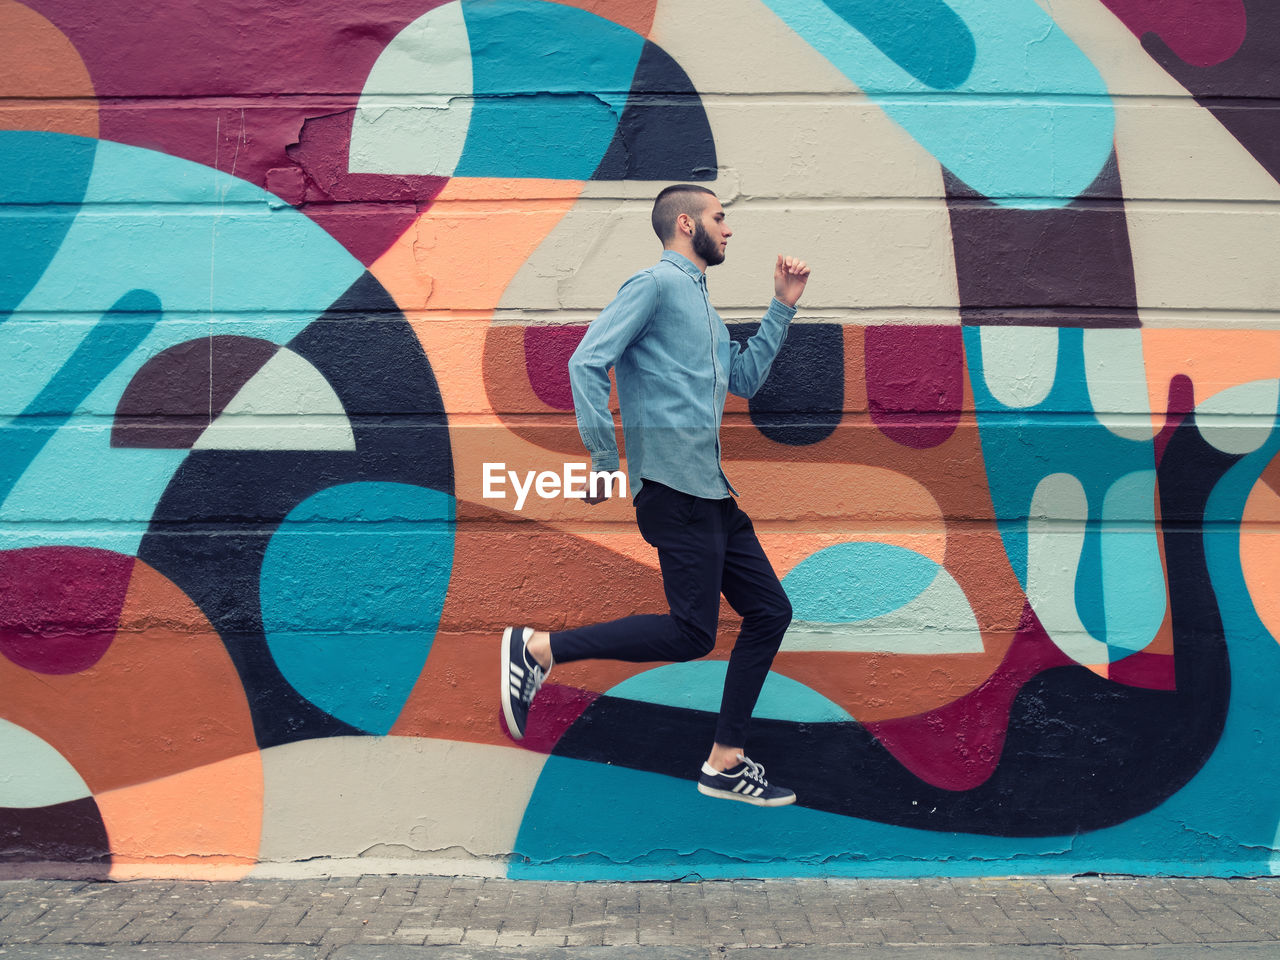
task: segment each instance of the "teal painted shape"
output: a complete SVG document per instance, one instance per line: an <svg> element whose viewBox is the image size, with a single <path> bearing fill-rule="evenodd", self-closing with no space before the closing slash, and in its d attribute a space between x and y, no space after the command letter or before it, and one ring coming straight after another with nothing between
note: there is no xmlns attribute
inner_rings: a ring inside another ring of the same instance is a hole
<svg viewBox="0 0 1280 960"><path fill-rule="evenodd" d="M471 46L474 101L468 133L454 176L526 177L590 180L611 142L625 106L644 42L642 36L609 20L567 5L533 0L461 0Z"/></svg>
<svg viewBox="0 0 1280 960"><path fill-rule="evenodd" d="M452 569L454 501L450 495L432 489L396 483L364 482L333 486L304 500L286 517L267 546L260 576L261 609L267 644L282 673L301 695L332 715L366 732L383 735L390 730L419 676L433 642Z"/></svg>
<svg viewBox="0 0 1280 960"><path fill-rule="evenodd" d="M703 660L664 665L629 678L608 691L609 696L718 714L727 666L727 662ZM767 676L752 716L802 722L840 722L854 719L844 709L809 687L783 675L771 672Z"/></svg>
<svg viewBox="0 0 1280 960"><path fill-rule="evenodd" d="M0 426L0 447L6 451L0 462L0 505L4 501L23 473L49 440L71 417L104 376L125 360L148 335L160 316L161 304L147 291L134 290L125 295L97 323L23 413Z"/></svg>
<svg viewBox="0 0 1280 960"><path fill-rule="evenodd" d="M1280 813L1280 729L1275 710L1276 677L1280 676L1280 646L1260 621L1250 599L1240 563L1239 524L1245 501L1262 471L1280 451L1280 431L1274 431L1268 442L1228 471L1208 499L1204 532L1208 568L1221 610L1232 670L1230 702L1223 734L1204 766L1183 788L1150 812L1110 828L1058 838L1015 838L916 830L792 807L767 811L700 797L691 781L554 756L549 758L529 802L508 874L520 878L558 880L678 879L687 877L798 876L1060 875L1091 871L1137 874L1258 875L1280 868L1275 844Z"/></svg>
<svg viewBox="0 0 1280 960"><path fill-rule="evenodd" d="M798 805L763 810L746 804L706 798L697 792L694 781L551 755L545 765L528 804L508 873L512 878L583 881L652 879L829 876L886 876L991 874L1002 864L1018 865L1017 873L1054 872L1065 841L1052 838L1004 838L914 830L810 810Z"/></svg>
<svg viewBox="0 0 1280 960"><path fill-rule="evenodd" d="M100 379L83 399L82 409L93 417L75 418L24 442L26 463L3 504L0 549L48 544L85 545L133 555L162 493L187 453L181 450L118 449L110 447L110 419L127 384L146 361L170 346L211 332L258 337L280 344L288 342L340 297L363 274L363 266L309 218L245 181L170 155L117 143L57 134L41 134L41 151L20 148L26 135L0 131L0 151L12 176L32 185L26 198L45 204L71 202L78 190L42 174L43 169L75 168L75 159L93 150L92 170L82 200L113 211L112 215L76 216L52 253L46 268L8 321L0 325L0 411L18 415L51 389L60 396L68 383L61 371L69 362L83 374L82 361L99 364ZM134 290L145 291L167 311L131 353L109 368L81 344L97 326L69 321L66 316L107 314ZM0 228L10 237L28 212L0 211Z"/></svg>
<svg viewBox="0 0 1280 960"><path fill-rule="evenodd" d="M965 184L999 204L1023 208L1060 207L1082 193L1099 175L1113 150L1114 112L1105 84L1094 66L1034 0L953 0L949 3L976 45L972 67L963 81L941 94L929 84L957 74L963 59L953 61L955 30L939 15L913 23L905 18L888 43L883 18L902 9L900 4L876 4L886 11L873 21L864 12L875 0L854 4L816 0L765 0L780 17ZM923 73L919 61L931 53L948 65L938 75ZM831 7L849 10L848 21ZM908 53L914 39L922 49ZM855 28L860 19L868 34Z"/></svg>
<svg viewBox="0 0 1280 960"><path fill-rule="evenodd" d="M33 733L7 720L0 719L0 808L36 808L74 801L90 796L91 792L82 778L74 768L55 748Z"/></svg>
<svg viewBox="0 0 1280 960"><path fill-rule="evenodd" d="M934 582L940 569L936 563L914 551L890 544L855 542L832 545L805 558L784 577L782 583L792 603L794 619L799 621L837 623L861 621L886 614L912 601Z"/></svg>
<svg viewBox="0 0 1280 960"><path fill-rule="evenodd" d="M972 70L976 55L975 41L964 21L949 7L940 0L897 0L893 4L881 0L826 0L826 5L862 34L886 56L917 80L936 89L952 89L963 83Z"/></svg>
<svg viewBox="0 0 1280 960"><path fill-rule="evenodd" d="M1156 471L1138 471L1118 479L1107 492L1103 502L1100 541L1103 606L1106 622L1106 641L1114 661L1146 647L1154 638L1166 614L1165 577L1155 519Z"/></svg>
<svg viewBox="0 0 1280 960"><path fill-rule="evenodd" d="M0 210L5 210L4 255L0 270L0 321L5 320L36 283L56 253L78 210L88 184L97 148L98 140L38 132L0 131ZM13 211L15 206L29 209Z"/></svg>

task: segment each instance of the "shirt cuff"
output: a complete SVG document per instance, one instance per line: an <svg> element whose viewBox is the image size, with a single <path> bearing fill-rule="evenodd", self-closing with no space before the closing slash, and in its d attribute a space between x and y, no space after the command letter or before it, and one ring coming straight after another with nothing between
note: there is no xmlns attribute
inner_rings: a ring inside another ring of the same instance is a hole
<svg viewBox="0 0 1280 960"><path fill-rule="evenodd" d="M618 453L610 454L592 455L592 459L591 468L593 472L614 472L620 469Z"/></svg>
<svg viewBox="0 0 1280 960"><path fill-rule="evenodd" d="M771 301L766 315L771 315L778 319L789 321L793 318L797 311L796 306L787 306L775 297Z"/></svg>

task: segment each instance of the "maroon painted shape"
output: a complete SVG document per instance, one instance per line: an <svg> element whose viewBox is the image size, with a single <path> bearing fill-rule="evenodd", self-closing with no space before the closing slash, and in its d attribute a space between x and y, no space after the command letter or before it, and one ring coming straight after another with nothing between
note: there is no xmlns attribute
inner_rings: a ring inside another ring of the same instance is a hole
<svg viewBox="0 0 1280 960"><path fill-rule="evenodd" d="M349 145L355 109L307 119L298 134L297 143L287 147L288 156L304 174L300 191L300 208L368 267L416 221L423 209L447 184L448 177L416 175L397 175L348 172ZM292 181L289 187L299 196L299 187ZM275 171L274 181L281 181L281 171Z"/></svg>
<svg viewBox="0 0 1280 960"><path fill-rule="evenodd" d="M586 333L587 325L529 326L525 327L524 342L527 375L535 394L542 402L555 409L571 411L574 407L568 372L568 360Z"/></svg>
<svg viewBox="0 0 1280 960"><path fill-rule="evenodd" d="M75 877L83 879L106 879L110 866L110 848L105 826L97 804L91 797L38 808L0 808L0 864L73 863L81 865L82 869L74 871ZM23 878L23 872L0 870L0 878Z"/></svg>
<svg viewBox="0 0 1280 960"><path fill-rule="evenodd" d="M1229 59L1238 51L1246 36L1247 16L1243 0L1102 0L1130 31L1140 38L1149 32L1158 35L1174 54L1190 66L1209 67Z"/></svg>
<svg viewBox="0 0 1280 960"><path fill-rule="evenodd" d="M88 69L98 101L101 138L158 150L230 173L264 189L271 183L307 200L300 208L337 237L366 265L388 248L448 180L436 177L346 176L351 116L370 70L383 50L406 26L446 0L370 0L359 5L333 0L310 0L305 6L233 0L198 5L187 0L160 0L142 5L109 0L88 4L80 0L32 0L28 5L51 21L73 43ZM331 204L355 200L379 205L402 193L408 181L414 192L409 206L394 205L381 216L340 217ZM335 117L338 137L308 130L312 123ZM315 136L315 149L290 152L288 147ZM292 166L302 171L305 184L281 171Z"/></svg>
<svg viewBox="0 0 1280 960"><path fill-rule="evenodd" d="M82 547L57 546L18 549L0 552L0 653L22 668L45 674L69 674L83 671L101 659L115 637L135 558L109 551Z"/></svg>
<svg viewBox="0 0 1280 960"><path fill-rule="evenodd" d="M1176 690L1175 658L1171 655L1139 651L1110 664L1108 668L1108 678L1118 683L1141 688L1163 690Z"/></svg>
<svg viewBox="0 0 1280 960"><path fill-rule="evenodd" d="M179 343L161 352L143 364L125 389L117 407L110 443L114 447L182 449L190 447L252 376L257 373L278 350L276 345L268 341L242 336L218 335Z"/></svg>
<svg viewBox="0 0 1280 960"><path fill-rule="evenodd" d="M886 436L898 443L916 449L925 449L939 445L951 436L959 422L963 398L963 344L961 328L954 326L911 326L881 325L867 328L865 335L865 364L868 402L871 419Z"/></svg>
<svg viewBox="0 0 1280 960"><path fill-rule="evenodd" d="M923 781L940 788L959 791L973 789L987 780L996 769L1004 744L1012 702L1026 682L1045 669L1075 664L1051 640L1028 605L1024 607L1020 625L1002 663L978 688L953 702L923 714L867 724L866 728L907 769Z"/></svg>
<svg viewBox="0 0 1280 960"><path fill-rule="evenodd" d="M548 683L544 685L531 705L526 726L526 734L520 745L528 749L550 755L560 739L598 697L599 693L568 686ZM507 732L505 720L499 713L501 726Z"/></svg>

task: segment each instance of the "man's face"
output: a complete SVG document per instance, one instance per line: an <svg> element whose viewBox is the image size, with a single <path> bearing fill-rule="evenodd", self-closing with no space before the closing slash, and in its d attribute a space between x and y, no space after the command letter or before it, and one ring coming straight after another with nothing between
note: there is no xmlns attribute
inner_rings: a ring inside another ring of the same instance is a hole
<svg viewBox="0 0 1280 960"><path fill-rule="evenodd" d="M693 250L709 266L724 262L728 239L733 233L727 226L725 213L718 199L710 197L695 225L695 232L692 239Z"/></svg>

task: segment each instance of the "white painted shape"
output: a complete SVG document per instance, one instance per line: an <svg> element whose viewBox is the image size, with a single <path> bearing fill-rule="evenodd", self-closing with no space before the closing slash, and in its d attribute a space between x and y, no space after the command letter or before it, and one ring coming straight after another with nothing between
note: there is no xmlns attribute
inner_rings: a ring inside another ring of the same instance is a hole
<svg viewBox="0 0 1280 960"><path fill-rule="evenodd" d="M1220 391L1197 404L1195 414L1197 427L1206 441L1216 448L1228 454L1244 455L1260 448L1270 435L1277 417L1277 407L1280 402L1280 380L1268 379L1249 382Z"/></svg>
<svg viewBox="0 0 1280 960"><path fill-rule="evenodd" d="M1007 407L1022 409L1038 405L1050 394L1056 376L1059 330L1053 327L1019 326L985 326L980 329L982 365L985 382L996 400Z"/></svg>
<svg viewBox="0 0 1280 960"><path fill-rule="evenodd" d="M950 228L940 166L928 153L759 0L725 0L715 6L715 43L734 56L707 56L707 11L702 4L659 2L649 36L683 68L700 94L717 148L718 179L705 183L725 204L733 234L726 261L709 273L712 302L727 321L758 319L770 298L772 266L778 252L791 253L808 261L815 279L806 291L799 311L830 311L823 319L874 322L959 323L958 290ZM662 251L649 223L653 198L666 183L647 181L586 181L580 198L517 272L499 302L502 309L547 311L550 322L559 310L600 311L630 274L653 264ZM584 323L591 318L577 313L566 322Z"/></svg>
<svg viewBox="0 0 1280 960"><path fill-rule="evenodd" d="M791 652L876 652L931 655L984 652L982 637L975 615L961 587L944 569L940 567L933 583L910 602L889 613L861 621L846 623L832 623L793 621L786 632L781 650Z"/></svg>
<svg viewBox="0 0 1280 960"><path fill-rule="evenodd" d="M382 52L367 78L353 120L349 159L350 172L402 175L451 175L458 164L468 133L472 110L473 79L470 43L460 2L452 2L436 8L405 27Z"/></svg>
<svg viewBox="0 0 1280 960"><path fill-rule="evenodd" d="M1027 593L1028 601L1053 642L1069 657L1081 664L1108 663L1110 658L1107 645L1089 634L1079 617L1075 601L1075 588L1079 564L1084 545L1088 507L1086 495L1078 479L1068 474L1059 473L1047 476L1038 485L1033 496L1027 528Z"/></svg>
<svg viewBox="0 0 1280 960"><path fill-rule="evenodd" d="M23 808L38 808L82 799L92 794L86 783L67 760L51 745L33 733L9 721L0 719L0 807Z"/></svg>
<svg viewBox="0 0 1280 960"><path fill-rule="evenodd" d="M1116 118L1115 142L1132 252L1139 313L1145 327L1173 325L1207 327L1224 325L1223 313L1238 310L1272 311L1280 298L1280 231L1275 230L1273 209L1280 200L1280 185L1227 129L1144 50L1140 40L1095 0L1040 0L1057 24L1097 67L1114 99ZM1196 310L1188 317L1168 316L1167 311Z"/></svg>
<svg viewBox="0 0 1280 960"><path fill-rule="evenodd" d="M332 387L314 366L294 351L282 347L240 390L193 444L193 449L316 450L355 450L355 441L351 426L341 402Z"/></svg>
<svg viewBox="0 0 1280 960"><path fill-rule="evenodd" d="M326 738L272 747L262 751L264 778L264 822L259 858L262 872L278 871L281 865L319 858L325 863L359 861L378 865L381 872L415 872L424 863L434 872L447 860L456 872L473 875L512 853L525 812L547 756L523 749L436 739L392 736ZM387 862L399 863L395 870L385 870Z"/></svg>
<svg viewBox="0 0 1280 960"><path fill-rule="evenodd" d="M1115 435L1125 439L1140 441L1150 440L1154 434L1142 347L1142 331L1136 329L1087 329L1083 331L1084 366L1091 405L1096 419Z"/></svg>

